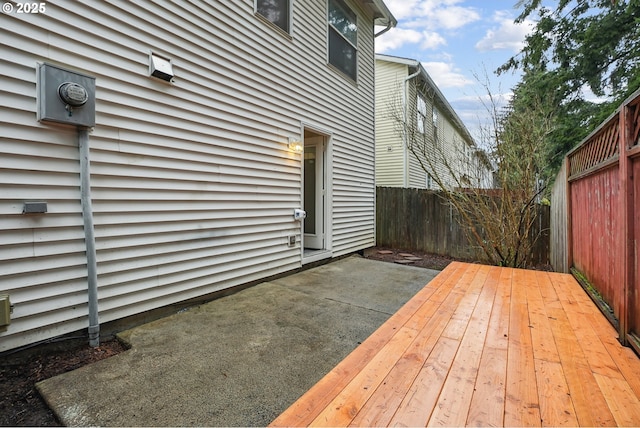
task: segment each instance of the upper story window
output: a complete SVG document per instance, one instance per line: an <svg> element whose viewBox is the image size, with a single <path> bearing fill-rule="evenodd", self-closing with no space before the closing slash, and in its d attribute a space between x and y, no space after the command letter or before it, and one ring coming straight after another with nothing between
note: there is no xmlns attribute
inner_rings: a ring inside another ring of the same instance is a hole
<svg viewBox="0 0 640 428"><path fill-rule="evenodd" d="M423 94L418 94L417 101L416 117L417 123L417 131L422 134L426 133L425 132L425 124L427 116L427 105L426 101L422 95Z"/></svg>
<svg viewBox="0 0 640 428"><path fill-rule="evenodd" d="M329 63L335 67L353 80L357 80L357 18L355 13L341 0L329 0L328 5L328 23Z"/></svg>
<svg viewBox="0 0 640 428"><path fill-rule="evenodd" d="M434 139L437 143L438 141L438 111L435 106L433 108L432 115L433 129Z"/></svg>
<svg viewBox="0 0 640 428"><path fill-rule="evenodd" d="M272 23L287 33L290 33L291 0L256 0L255 8L256 12L266 19L268 21Z"/></svg>

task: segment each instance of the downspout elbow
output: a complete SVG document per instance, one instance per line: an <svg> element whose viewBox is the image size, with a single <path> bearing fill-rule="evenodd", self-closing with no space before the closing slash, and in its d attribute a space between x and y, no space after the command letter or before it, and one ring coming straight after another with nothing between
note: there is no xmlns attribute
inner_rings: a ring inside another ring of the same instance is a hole
<svg viewBox="0 0 640 428"><path fill-rule="evenodd" d="M377 33L374 34L374 38L376 38L381 35L385 33L395 26L393 22L390 19L387 23L386 27Z"/></svg>

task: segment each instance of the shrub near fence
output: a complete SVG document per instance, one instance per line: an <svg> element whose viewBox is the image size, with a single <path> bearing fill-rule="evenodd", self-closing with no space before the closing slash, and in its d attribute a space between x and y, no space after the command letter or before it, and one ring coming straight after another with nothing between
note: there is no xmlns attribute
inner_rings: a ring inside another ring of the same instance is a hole
<svg viewBox="0 0 640 428"><path fill-rule="evenodd" d="M384 187L377 187L376 196L376 230L378 246L398 248L415 251L420 251L465 260L486 262L486 257L476 243L468 239L462 226L458 223L458 215L454 207L441 196L438 191L419 189ZM535 246L529 265L547 265L549 261L549 206L539 206L540 215L532 235L536 236L543 231Z"/></svg>

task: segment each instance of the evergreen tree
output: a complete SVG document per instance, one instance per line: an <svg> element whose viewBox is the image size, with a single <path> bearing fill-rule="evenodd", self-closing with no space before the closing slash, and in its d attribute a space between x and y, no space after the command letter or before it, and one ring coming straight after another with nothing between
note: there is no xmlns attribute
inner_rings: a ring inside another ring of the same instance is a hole
<svg viewBox="0 0 640 428"><path fill-rule="evenodd" d="M517 5L523 9L515 22L520 22L533 17L537 23L532 33L527 37L525 46L519 53L498 69L498 73L519 69L523 71L523 78L514 91L513 102L523 109L534 94L546 100L548 105L553 106L554 127L545 140L546 166L543 176L548 179L554 178L565 154L614 111L617 106L640 86L640 0L558 0L554 11L542 5L542 0L523 0ZM590 89L596 96L605 98L605 102L595 102L585 98L585 88Z"/></svg>

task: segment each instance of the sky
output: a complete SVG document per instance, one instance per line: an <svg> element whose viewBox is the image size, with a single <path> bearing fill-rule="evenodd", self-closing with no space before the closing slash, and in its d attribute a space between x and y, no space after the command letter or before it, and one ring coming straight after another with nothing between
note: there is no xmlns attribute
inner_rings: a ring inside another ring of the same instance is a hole
<svg viewBox="0 0 640 428"><path fill-rule="evenodd" d="M517 26L514 22L520 11L516 7L517 0L385 0L386 5L398 21L398 25L376 39L376 53L404 57L420 61L463 122L480 145L479 127L490 119L481 99L486 99L487 92L483 84L488 83L493 96L500 99L508 99L511 89L519 80L520 74L511 72L497 76L494 71L522 49L526 35L532 30L534 23L529 20Z"/></svg>

